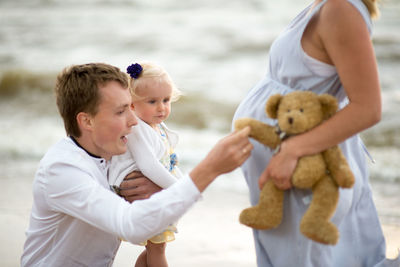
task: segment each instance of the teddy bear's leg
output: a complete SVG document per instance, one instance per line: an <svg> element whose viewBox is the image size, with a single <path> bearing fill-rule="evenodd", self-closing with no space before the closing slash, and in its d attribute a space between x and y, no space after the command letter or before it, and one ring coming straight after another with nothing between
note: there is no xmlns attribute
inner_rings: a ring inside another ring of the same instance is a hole
<svg viewBox="0 0 400 267"><path fill-rule="evenodd" d="M241 212L240 216L239 221L243 224L256 229L265 230L277 227L281 223L283 212L283 202L284 192L276 187L270 179L264 186L260 194L259 202L256 206L245 209Z"/></svg>
<svg viewBox="0 0 400 267"><path fill-rule="evenodd" d="M336 227L330 220L336 208L339 196L338 188L337 186L330 176L326 175L312 188L313 194L312 201L307 211L303 217L300 225L300 229L303 234L313 240L325 244L333 245L337 243L339 237L339 233Z"/></svg>
<svg viewBox="0 0 400 267"><path fill-rule="evenodd" d="M346 159L338 146L335 146L323 152L323 155L329 171L330 171L331 175L338 185L339 187L346 188L350 188L354 185L355 180L354 176L348 164Z"/></svg>

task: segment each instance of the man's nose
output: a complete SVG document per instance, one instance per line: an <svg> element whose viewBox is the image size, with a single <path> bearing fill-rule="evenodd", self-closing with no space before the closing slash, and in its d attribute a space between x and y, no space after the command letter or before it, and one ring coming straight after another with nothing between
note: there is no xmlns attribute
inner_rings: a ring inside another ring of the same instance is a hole
<svg viewBox="0 0 400 267"><path fill-rule="evenodd" d="M136 116L133 110L131 108L129 112L130 113L129 116L128 123L129 127L133 126L138 124L138 121Z"/></svg>

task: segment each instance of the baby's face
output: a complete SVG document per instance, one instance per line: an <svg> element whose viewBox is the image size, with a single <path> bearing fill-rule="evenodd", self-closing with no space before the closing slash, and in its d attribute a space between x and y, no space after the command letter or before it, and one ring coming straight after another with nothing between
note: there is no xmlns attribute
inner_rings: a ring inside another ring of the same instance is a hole
<svg viewBox="0 0 400 267"><path fill-rule="evenodd" d="M168 118L171 110L171 106L172 88L170 84L161 80L156 79L152 78L145 78L140 85L140 87L136 88L135 96L133 98L133 104L134 110L137 116L148 124L153 127L159 124Z"/></svg>

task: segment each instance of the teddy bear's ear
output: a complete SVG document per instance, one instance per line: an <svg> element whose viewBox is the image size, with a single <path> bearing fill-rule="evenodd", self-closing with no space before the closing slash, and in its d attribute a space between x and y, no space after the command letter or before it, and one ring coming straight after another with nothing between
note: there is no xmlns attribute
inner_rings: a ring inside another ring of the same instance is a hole
<svg viewBox="0 0 400 267"><path fill-rule="evenodd" d="M266 112L269 117L275 119L277 118L277 113L280 101L281 101L282 97L282 95L278 94L274 94L276 95L272 95L268 100L266 104Z"/></svg>
<svg viewBox="0 0 400 267"><path fill-rule="evenodd" d="M338 106L336 98L331 95L327 94L322 94L318 96L318 98L321 104L323 113L324 115L324 119L328 119L330 117L334 114L335 114L338 108Z"/></svg>

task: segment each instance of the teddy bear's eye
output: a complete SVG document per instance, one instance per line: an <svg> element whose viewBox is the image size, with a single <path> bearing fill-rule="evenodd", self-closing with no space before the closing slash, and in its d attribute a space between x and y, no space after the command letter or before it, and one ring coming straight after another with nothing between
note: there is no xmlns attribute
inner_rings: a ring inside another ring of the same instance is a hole
<svg viewBox="0 0 400 267"><path fill-rule="evenodd" d="M304 111L303 108L300 108L300 112L303 112Z"/></svg>
<svg viewBox="0 0 400 267"><path fill-rule="evenodd" d="M292 110L288 109L287 112L290 112Z"/></svg>

